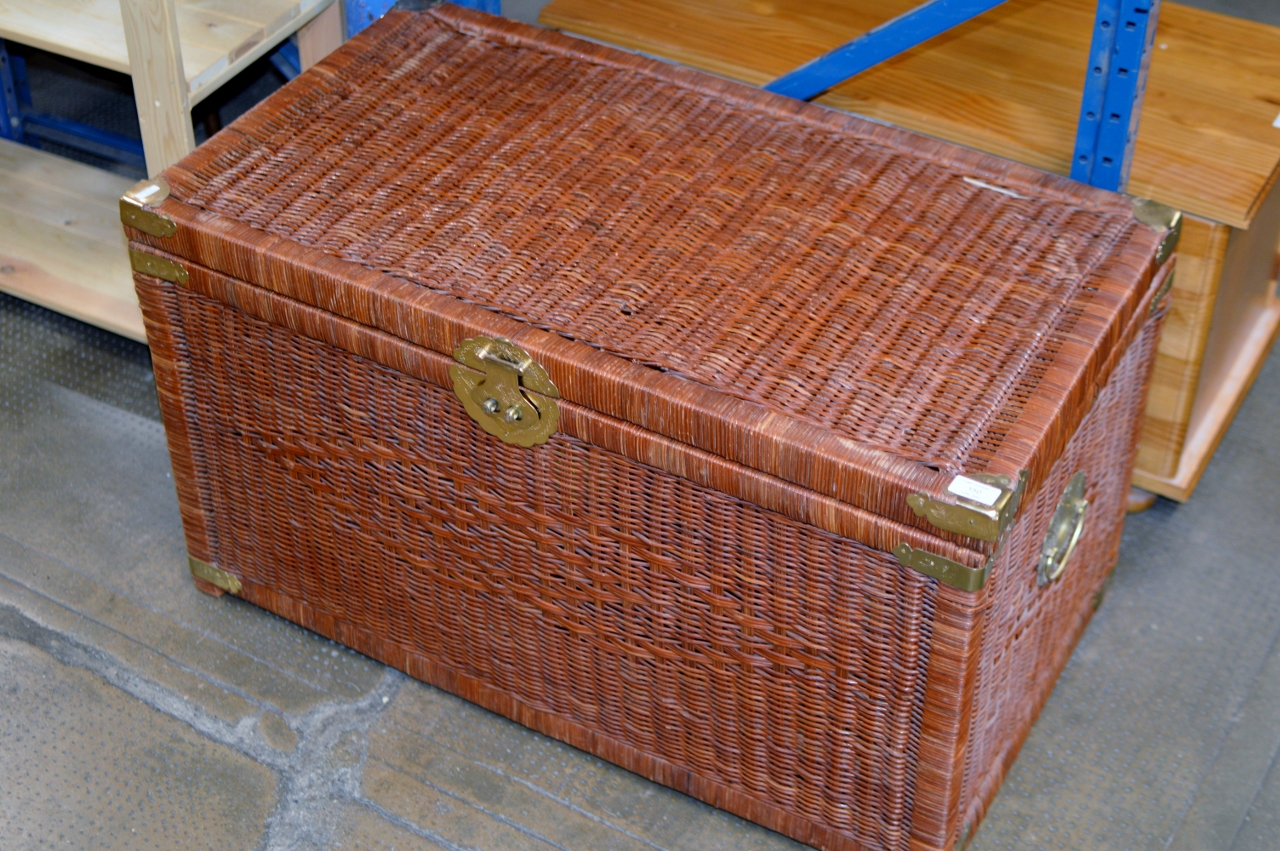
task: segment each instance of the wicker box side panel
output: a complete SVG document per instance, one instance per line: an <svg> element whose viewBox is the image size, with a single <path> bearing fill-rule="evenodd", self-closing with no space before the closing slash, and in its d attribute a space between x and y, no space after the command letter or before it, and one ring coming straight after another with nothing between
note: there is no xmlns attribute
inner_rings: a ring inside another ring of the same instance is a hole
<svg viewBox="0 0 1280 851"><path fill-rule="evenodd" d="M1025 507L993 569L974 700L970 758L965 780L965 821L975 825L981 819L1100 600L1102 586L1116 564L1146 393L1163 316L1146 322L1031 505ZM1087 476L1085 531L1062 576L1046 586L1037 585L1036 568L1048 526L1070 478L1079 470Z"/></svg>
<svg viewBox="0 0 1280 851"><path fill-rule="evenodd" d="M212 559L213 545L209 506L199 483L199 473L207 468L207 461L203 456L202 443L196 436L198 426L183 389L191 385L190 360L176 304L177 295L174 288L148 276L134 273L135 287L143 314L156 382L157 392L163 420L188 553L193 557L207 562ZM220 593L214 586L197 579L206 586L205 591Z"/></svg>
<svg viewBox="0 0 1280 851"><path fill-rule="evenodd" d="M934 806L939 791L917 784L922 759L941 778L957 777L957 754L921 746L927 679L937 666L962 670L970 657L964 608L939 597L936 583L900 566L892 557L560 434L533 451L503 445L481 433L449 391L254 318L181 288L172 307L186 334L195 381L183 390L201 422L202 482L218 531L214 561L244 578L253 600L332 634L380 636L368 644L385 660L460 691L504 695L490 706L554 735L587 730L572 742L666 782L685 775L687 791L800 839L830 848L908 848L917 797L932 801L923 820L954 821L954 808ZM947 650L934 653L933 632L939 610L947 615ZM928 833L946 834L951 824L925 824Z"/></svg>

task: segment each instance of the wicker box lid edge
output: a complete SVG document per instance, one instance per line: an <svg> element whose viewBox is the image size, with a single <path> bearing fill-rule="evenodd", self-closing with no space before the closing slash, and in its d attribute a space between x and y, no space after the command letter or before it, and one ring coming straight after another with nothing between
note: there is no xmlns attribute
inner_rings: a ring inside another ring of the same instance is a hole
<svg viewBox="0 0 1280 851"><path fill-rule="evenodd" d="M1076 186L1050 175L1046 175L889 128L874 125L818 107L792 102L736 84L684 69L679 69L550 33L544 33L463 10L438 8L429 15L461 31L478 32L483 39L513 41L521 44L533 40L540 50L551 48L563 55L572 54L582 61L605 62L642 71L659 78L666 78L751 105L754 110L801 117L806 121L835 126L887 144L901 144L904 137L912 143L911 157L940 154L950 156L948 168L970 171L966 176L985 191L1050 195L1076 206L1082 204L1106 209L1110 215L1127 212L1123 199ZM757 448L737 452L738 460L769 473L783 472L787 480L803 479L801 483L821 493L827 493L885 516L914 523L910 515L887 509L882 500L859 499L857 492L865 492L867 481L862 476L844 477L837 470L850 461L882 485L889 481L898 506L902 491L931 493L935 497L946 499L950 474L966 470L936 471L928 468L928 459L894 457L870 440L861 446L838 433L824 435L801 417L799 422L774 408L762 411L749 399L718 399L701 391L714 385L702 380L700 388L683 388L679 369L674 370L675 375L651 374L667 391L678 387L674 395L693 410L675 413L675 418L687 418L690 413L705 415L713 408L748 431L765 429L777 432L766 436ZM1158 236L1139 227L1129 229L1118 255L1111 258L1109 267L1085 281L1097 292L1111 290L1089 298L1074 323L1089 326L1086 333L1066 342L1077 346L1091 336L1096 341L1093 352L1074 366L1074 384L1088 383L1086 374L1107 360L1106 346L1120 341L1115 329L1124 327L1146 290L1143 284L1150 281L1154 271L1153 258ZM380 308L371 303L358 305L380 292L384 297L396 289L394 299L422 304L429 299L438 307L440 300L424 298L429 294L424 288L403 284L393 268L390 276L364 270L359 275L348 268L337 275L355 285L342 287L342 295L329 294L330 309L359 321L379 327L421 344L427 344L448 356L458 341L451 334L415 335L388 322L388 315L378 315ZM238 240L257 259L222 263L223 271L274 289L284 276L271 256L297 254L305 248L295 240L279 236L265 240L275 245L269 249L255 236L252 248ZM664 416L637 417L634 404L628 412L628 399L617 399L596 408L715 452L716 440L708 434L692 434L700 428L698 423L662 423ZM312 74L320 76L340 74L345 66L365 60L369 46L405 24L406 16L392 15L344 48ZM191 196L192 172L202 169L208 170L221 153L219 143L235 139L235 124L231 133L218 137L168 173L177 194ZM198 240L185 251L136 233L145 240L216 269L220 264L208 253L229 261L225 248L209 252L209 240ZM203 230L217 219L234 218L207 208L203 211L193 208L176 215ZM273 98L275 111L293 109L300 94L307 91L304 78ZM583 382L571 381L563 388L590 406L593 394ZM573 358L593 360L585 345L565 342L559 353ZM618 373L620 366L607 356L596 360L589 373ZM310 295L295 288L291 295L307 299L320 291L309 286ZM821 480L835 470L835 487L826 487ZM487 316L484 323L493 334L497 316ZM1072 394L1057 386L1053 394L1064 400ZM1000 459L993 459L984 465L988 470L1000 467ZM803 471L797 476L785 474L784 465ZM225 221L218 226L225 231L240 229ZM468 314L468 325L488 311ZM685 375L682 380L692 385L700 376ZM1026 463L1026 456L1006 465L1014 473L1013 464ZM246 274L249 267L258 266L257 274ZM177 212L178 201L165 202ZM362 288L368 289L367 296L355 295ZM335 252L322 248L320 253L332 256ZM311 303L322 304L326 298L315 298ZM673 401L673 394L665 391L667 402ZM600 340L587 340L600 349ZM249 228L266 237L261 228ZM563 328L551 328L565 337ZM352 266L347 261L333 266ZM1001 180L1004 186L989 182ZM511 325L502 323L510 333Z"/></svg>

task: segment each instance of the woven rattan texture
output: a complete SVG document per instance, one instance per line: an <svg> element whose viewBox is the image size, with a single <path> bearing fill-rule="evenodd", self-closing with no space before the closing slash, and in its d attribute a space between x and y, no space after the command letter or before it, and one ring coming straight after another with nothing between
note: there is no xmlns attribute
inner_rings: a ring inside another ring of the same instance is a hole
<svg viewBox="0 0 1280 851"><path fill-rule="evenodd" d="M968 468L981 443L998 442L997 415L1011 421L1034 389L1028 367L1090 279L1107 276L1138 226L1115 208L1077 206L1017 185L1014 191L991 186L953 165L813 121L780 119L729 99L530 41L482 37L428 13L379 29L358 57L304 78L244 117L169 174L176 199L246 223L847 435L861 443L955 472Z"/></svg>
<svg viewBox="0 0 1280 851"><path fill-rule="evenodd" d="M964 595L902 567L892 557L562 435L531 452L483 436L448 390L258 320L199 294L140 278L191 551L244 577L249 598L417 674L649 775L824 848L943 848L959 831L958 811L980 816L1081 629L1092 597L1114 559L1142 389L1150 363L1154 324L1139 337L1032 506L1026 507L982 594ZM1089 474L1090 526L1065 578L1048 589L1036 588L1033 564L1058 495L1077 466Z"/></svg>
<svg viewBox="0 0 1280 851"><path fill-rule="evenodd" d="M198 384L188 389L197 426L194 445L217 476L202 480L212 517L210 557L245 578L355 625L544 711L569 716L604 734L804 816L866 839L872 847L903 848L910 820L915 756L936 589L887 555L812 529L561 435L535 452L505 445L481 435L452 393L239 314L182 290L176 300Z"/></svg>

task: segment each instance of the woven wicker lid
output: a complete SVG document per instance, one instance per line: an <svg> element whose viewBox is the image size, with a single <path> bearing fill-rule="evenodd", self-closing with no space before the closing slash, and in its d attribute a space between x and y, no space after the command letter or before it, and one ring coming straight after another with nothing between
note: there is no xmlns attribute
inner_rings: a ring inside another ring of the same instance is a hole
<svg viewBox="0 0 1280 851"><path fill-rule="evenodd" d="M949 473L1022 468L1037 450L1036 440L1011 443L1009 434L1029 416L1054 422L1057 407L1090 400L1061 383L1101 365L1152 279L1158 235L1134 220L1127 200L1000 160L705 75L453 7L418 14L393 13L222 132L166 174L178 201L447 295L821 428L865 446Z"/></svg>

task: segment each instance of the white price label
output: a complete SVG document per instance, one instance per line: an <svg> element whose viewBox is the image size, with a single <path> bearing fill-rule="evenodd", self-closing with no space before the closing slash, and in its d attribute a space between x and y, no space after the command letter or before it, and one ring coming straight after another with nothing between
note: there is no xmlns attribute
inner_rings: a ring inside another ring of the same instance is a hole
<svg viewBox="0 0 1280 851"><path fill-rule="evenodd" d="M948 491L957 496L974 501L989 507L995 505L1002 492L1000 488L963 476L956 476L948 486Z"/></svg>

